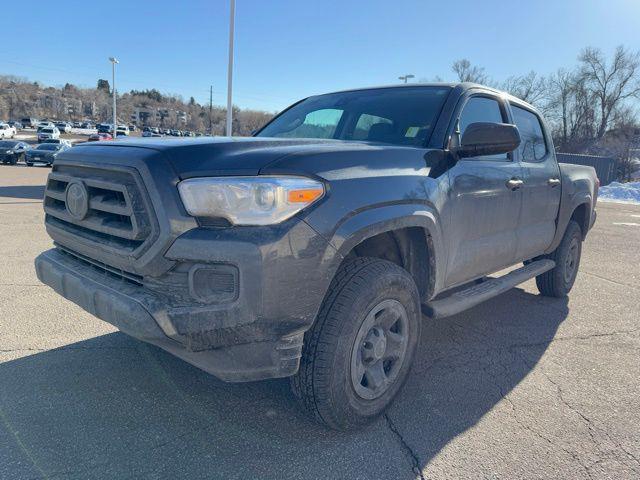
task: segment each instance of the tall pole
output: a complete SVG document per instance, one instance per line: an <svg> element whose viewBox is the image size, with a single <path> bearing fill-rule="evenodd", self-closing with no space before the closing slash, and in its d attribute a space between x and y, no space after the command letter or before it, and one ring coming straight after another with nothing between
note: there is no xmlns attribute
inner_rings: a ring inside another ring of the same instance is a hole
<svg viewBox="0 0 640 480"><path fill-rule="evenodd" d="M233 70L234 40L234 31L235 9L235 0L230 0L230 16L229 39L228 69L227 102L226 125L226 135L230 137L232 134L232 92Z"/></svg>
<svg viewBox="0 0 640 480"><path fill-rule="evenodd" d="M212 84L210 87L210 95L209 114L209 130L211 135L213 135L212 118Z"/></svg>
<svg viewBox="0 0 640 480"><path fill-rule="evenodd" d="M113 129L112 131L114 140L116 138L117 124L116 100L115 72L115 65L120 62L114 57L109 58L112 64L112 81L113 103Z"/></svg>

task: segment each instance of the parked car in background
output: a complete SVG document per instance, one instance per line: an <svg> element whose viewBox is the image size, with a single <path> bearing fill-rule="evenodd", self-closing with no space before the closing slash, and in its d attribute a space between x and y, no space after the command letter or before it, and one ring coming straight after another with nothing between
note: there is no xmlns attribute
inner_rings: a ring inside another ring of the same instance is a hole
<svg viewBox="0 0 640 480"><path fill-rule="evenodd" d="M25 162L27 166L31 166L35 163L43 163L48 165L52 165L57 156L64 151L72 147L65 144L41 143L38 146L27 151L25 155Z"/></svg>
<svg viewBox="0 0 640 480"><path fill-rule="evenodd" d="M21 122L17 121L9 121L8 124L13 127L17 130L23 129L24 128Z"/></svg>
<svg viewBox="0 0 640 480"><path fill-rule="evenodd" d="M130 131L127 125L118 125L116 131L116 136L121 136L119 135L128 136L130 133Z"/></svg>
<svg viewBox="0 0 640 480"><path fill-rule="evenodd" d="M66 139L56 138L49 138L51 139L46 139L41 142L42 143L49 143L66 145L70 147L73 145L71 141Z"/></svg>
<svg viewBox="0 0 640 480"><path fill-rule="evenodd" d="M171 135L171 130L169 129L160 129L162 130L158 133L160 133L164 135Z"/></svg>
<svg viewBox="0 0 640 480"><path fill-rule="evenodd" d="M180 130L174 129L172 129L171 128L170 133L171 136L180 137L182 136L182 132Z"/></svg>
<svg viewBox="0 0 640 480"><path fill-rule="evenodd" d="M141 136L144 137L151 137L155 134L150 130L144 130Z"/></svg>
<svg viewBox="0 0 640 480"><path fill-rule="evenodd" d="M111 124L98 124L97 126L96 124L97 133L106 133L111 134L113 129Z"/></svg>
<svg viewBox="0 0 640 480"><path fill-rule="evenodd" d="M87 129L91 129L95 127L89 122L83 122L80 127L80 128Z"/></svg>
<svg viewBox="0 0 640 480"><path fill-rule="evenodd" d="M38 129L37 138L38 144L48 139L58 139L60 136L60 132L57 127L44 127Z"/></svg>
<svg viewBox="0 0 640 480"><path fill-rule="evenodd" d="M132 124L128 125L129 130L132 132L134 132L138 130L136 125L135 124Z"/></svg>
<svg viewBox="0 0 640 480"><path fill-rule="evenodd" d="M72 123L72 128L82 128L82 122L76 121Z"/></svg>
<svg viewBox="0 0 640 480"><path fill-rule="evenodd" d="M23 126L23 128L36 128L38 121L37 119L29 117L21 118L21 122Z"/></svg>
<svg viewBox="0 0 640 480"><path fill-rule="evenodd" d="M0 162L15 165L19 161L24 160L25 154L31 148L26 142L11 140L0 140Z"/></svg>
<svg viewBox="0 0 640 480"><path fill-rule="evenodd" d="M56 122L55 125L61 133L70 133L71 131L71 126L69 123L65 122Z"/></svg>
<svg viewBox="0 0 640 480"><path fill-rule="evenodd" d="M16 134L16 128L6 123L0 123L0 139L6 139L13 138Z"/></svg>
<svg viewBox="0 0 640 480"><path fill-rule="evenodd" d="M88 142L100 141L113 140L113 137L108 133L95 133L97 134L93 134L88 137Z"/></svg>
<svg viewBox="0 0 640 480"><path fill-rule="evenodd" d="M48 128L56 127L55 126L55 124L49 121L40 121L36 126L37 129Z"/></svg>

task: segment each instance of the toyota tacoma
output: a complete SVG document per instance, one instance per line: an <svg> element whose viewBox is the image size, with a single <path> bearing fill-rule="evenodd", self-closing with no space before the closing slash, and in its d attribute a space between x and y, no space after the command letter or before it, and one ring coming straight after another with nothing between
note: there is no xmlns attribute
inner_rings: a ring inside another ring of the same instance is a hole
<svg viewBox="0 0 640 480"><path fill-rule="evenodd" d="M38 279L87 311L137 339L154 344L225 381L238 382L291 376L292 391L312 416L333 429L349 429L375 419L391 403L405 381L419 345L421 322L454 315L533 277L542 296L565 297L576 280L583 241L594 222L598 180L592 167L557 164L551 136L542 116L530 105L505 93L472 83L411 85L353 90L309 97L289 107L250 138L140 139L79 145L58 155L48 179L44 196L45 226L55 245L35 259Z"/></svg>

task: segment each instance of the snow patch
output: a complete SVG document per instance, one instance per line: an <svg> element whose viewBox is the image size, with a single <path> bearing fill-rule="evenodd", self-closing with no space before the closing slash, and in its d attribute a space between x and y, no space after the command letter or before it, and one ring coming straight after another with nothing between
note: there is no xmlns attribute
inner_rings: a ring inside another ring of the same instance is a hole
<svg viewBox="0 0 640 480"><path fill-rule="evenodd" d="M598 201L623 203L640 204L640 182L631 182L622 184L618 182L612 182L612 183L599 189Z"/></svg>

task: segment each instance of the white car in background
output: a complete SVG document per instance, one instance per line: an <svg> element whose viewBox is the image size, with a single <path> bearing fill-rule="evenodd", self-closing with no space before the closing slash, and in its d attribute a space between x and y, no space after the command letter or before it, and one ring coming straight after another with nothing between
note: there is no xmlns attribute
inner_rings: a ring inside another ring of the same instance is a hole
<svg viewBox="0 0 640 480"><path fill-rule="evenodd" d="M118 125L116 131L116 136L122 136L120 135L129 136L130 132L130 131L127 125Z"/></svg>
<svg viewBox="0 0 640 480"><path fill-rule="evenodd" d="M16 134L16 128L5 123L0 123L0 139L3 139L14 138Z"/></svg>
<svg viewBox="0 0 640 480"><path fill-rule="evenodd" d="M59 130L62 133L70 133L72 128L70 124L66 122L57 122L55 125Z"/></svg>
<svg viewBox="0 0 640 480"><path fill-rule="evenodd" d="M42 143L43 141L51 139L60 139L60 131L54 126L52 127L44 127L38 129L37 138L38 143Z"/></svg>
<svg viewBox="0 0 640 480"><path fill-rule="evenodd" d="M41 121L36 125L36 129L38 130L42 128L47 128L51 127L51 128L55 127L55 124L53 122L47 121Z"/></svg>
<svg viewBox="0 0 640 480"><path fill-rule="evenodd" d="M50 143L63 145L69 147L73 146L72 142L70 140L57 138L49 138L51 139L46 139L40 142L40 143L44 144L45 143Z"/></svg>

